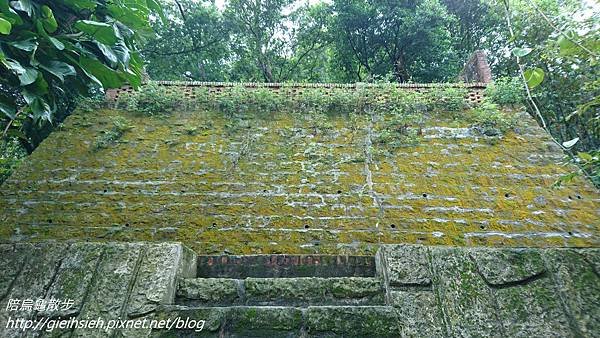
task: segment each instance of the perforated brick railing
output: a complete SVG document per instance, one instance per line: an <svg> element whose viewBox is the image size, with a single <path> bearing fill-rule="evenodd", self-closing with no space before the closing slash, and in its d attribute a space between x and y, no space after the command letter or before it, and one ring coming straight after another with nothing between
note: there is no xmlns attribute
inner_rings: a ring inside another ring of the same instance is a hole
<svg viewBox="0 0 600 338"><path fill-rule="evenodd" d="M206 88L210 94L219 95L225 91L235 86L241 86L247 88L266 88L278 92L285 91L286 95L296 96L301 95L304 90L314 88L323 88L327 94L334 90L339 89L354 90L360 87L367 87L376 88L380 85L374 84L345 84L323 83L297 83L243 83L221 82L154 81L159 85L164 86L188 99L195 99L196 95L195 91L199 88ZM483 96L483 92L488 83L478 82L471 83L428 83L430 84L409 83L395 84L396 87L412 91L425 92L434 88L464 88L469 91L466 98L469 102L476 103L481 103ZM130 93L135 90L130 86L126 86L118 89L111 89L107 91L107 98L110 100L118 100L123 93Z"/></svg>

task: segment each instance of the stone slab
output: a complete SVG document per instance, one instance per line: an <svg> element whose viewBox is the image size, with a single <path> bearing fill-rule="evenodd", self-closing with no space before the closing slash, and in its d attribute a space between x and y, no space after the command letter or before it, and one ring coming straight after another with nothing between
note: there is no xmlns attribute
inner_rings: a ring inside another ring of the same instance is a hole
<svg viewBox="0 0 600 338"><path fill-rule="evenodd" d="M489 285L499 286L504 284L522 282L541 274L545 272L545 266L539 251L534 249L506 249L483 248L475 250L470 250L471 257L475 260L478 270Z"/></svg>

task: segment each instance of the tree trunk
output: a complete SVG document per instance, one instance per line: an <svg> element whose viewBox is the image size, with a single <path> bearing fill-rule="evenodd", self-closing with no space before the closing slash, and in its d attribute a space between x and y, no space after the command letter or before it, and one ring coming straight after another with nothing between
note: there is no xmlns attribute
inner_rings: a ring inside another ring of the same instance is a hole
<svg viewBox="0 0 600 338"><path fill-rule="evenodd" d="M397 59L394 61L394 76L397 82L402 83L407 81L408 79L408 73L405 67L405 64L404 59L402 55L399 56L395 58Z"/></svg>

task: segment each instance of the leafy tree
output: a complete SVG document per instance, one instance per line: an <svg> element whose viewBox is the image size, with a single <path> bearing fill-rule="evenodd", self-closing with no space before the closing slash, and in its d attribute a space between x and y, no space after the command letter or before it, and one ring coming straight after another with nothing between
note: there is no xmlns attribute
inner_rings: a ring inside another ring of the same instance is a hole
<svg viewBox="0 0 600 338"><path fill-rule="evenodd" d="M462 61L467 60L470 55L476 50L490 50L498 40L503 38L503 32L505 28L504 13L501 7L495 1L489 0L441 0L450 15L455 16L457 20L449 28L454 39L454 47L460 55Z"/></svg>
<svg viewBox="0 0 600 338"><path fill-rule="evenodd" d="M159 21L155 23L156 37L152 39L144 46L143 51L148 63L147 67L149 76L154 79L169 80L224 81L229 80L230 47L229 43L231 26L212 2L208 4L191 0L181 0L164 8L168 24Z"/></svg>
<svg viewBox="0 0 600 338"><path fill-rule="evenodd" d="M276 62L280 61L281 57L280 52L284 51L286 44L286 34L288 30L284 23L286 16L283 12L286 7L292 4L293 0L233 0L228 3L225 14L232 23L235 31L234 41L237 54L241 56L242 62L252 60L265 81L270 82L276 82L276 75L273 71Z"/></svg>
<svg viewBox="0 0 600 338"><path fill-rule="evenodd" d="M141 83L143 62L138 51L140 43L152 34L150 19L155 14L162 17L161 8L157 0L52 0L20 0L14 1L0 0L0 112L4 135L10 133L20 136L22 140L33 141L38 126L51 123L58 113L64 116L65 104L75 94L88 95L91 91L119 87L126 83L137 86Z"/></svg>
<svg viewBox="0 0 600 338"><path fill-rule="evenodd" d="M338 61L348 74L355 74L359 81L366 77L381 76L392 73L396 81L403 82L411 80L420 81L443 80L456 75L459 69L452 43L452 37L449 27L455 23L455 18L447 12L446 8L437 0L410 0L406 1L364 0L334 0L333 7L335 17L332 28L336 33L336 56L343 60Z"/></svg>
<svg viewBox="0 0 600 338"><path fill-rule="evenodd" d="M232 42L232 49L237 56L233 71L244 71L241 79L254 80L261 79L267 82L282 82L291 80L304 81L308 79L323 78L323 62L327 59L322 58L323 52L328 45L328 36L326 29L328 7L324 4L298 6L294 0L233 0L228 3L225 14L234 28ZM314 75L319 68L320 76Z"/></svg>
<svg viewBox="0 0 600 338"><path fill-rule="evenodd" d="M598 8L588 7L584 2L574 1L557 2L541 0L525 1L504 2L510 34L506 38L515 59L506 58L499 65L505 73L521 74L526 82L530 98L528 102L530 113L550 132L554 139L579 166L579 173L583 174L597 184L600 180L600 162L598 158L600 143L600 126L599 87L600 70L598 66L600 29ZM578 173L574 173L566 178L573 178Z"/></svg>

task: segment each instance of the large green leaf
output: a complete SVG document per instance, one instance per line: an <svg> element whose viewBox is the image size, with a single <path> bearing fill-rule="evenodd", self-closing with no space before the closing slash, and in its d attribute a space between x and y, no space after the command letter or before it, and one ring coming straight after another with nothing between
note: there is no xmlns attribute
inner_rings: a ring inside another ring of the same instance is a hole
<svg viewBox="0 0 600 338"><path fill-rule="evenodd" d="M559 54L563 56L571 55L572 54L578 51L579 47L573 42L565 36L561 35L558 40L559 50Z"/></svg>
<svg viewBox="0 0 600 338"><path fill-rule="evenodd" d="M41 97L36 97L29 105L35 121L39 119L51 122L52 120L52 110L49 104Z"/></svg>
<svg viewBox="0 0 600 338"><path fill-rule="evenodd" d="M36 81L37 78L39 73L36 69L29 67L25 67L25 72L22 73L18 75L21 85L24 86L31 84Z"/></svg>
<svg viewBox="0 0 600 338"><path fill-rule="evenodd" d="M49 86L47 82L41 73L40 73L35 82L30 85L29 84L26 88L28 92L42 97L49 93Z"/></svg>
<svg viewBox="0 0 600 338"><path fill-rule="evenodd" d="M56 49L60 50L64 50L65 46L61 41L56 38L49 36L47 36L47 37L50 42Z"/></svg>
<svg viewBox="0 0 600 338"><path fill-rule="evenodd" d="M3 59L2 62L3 65L17 75L19 75L26 72L24 71L26 71L24 67L17 61L13 59Z"/></svg>
<svg viewBox="0 0 600 338"><path fill-rule="evenodd" d="M27 51L32 51L36 49L38 45L37 40L36 38L29 38L29 39L14 41L8 42L9 45L22 50Z"/></svg>
<svg viewBox="0 0 600 338"><path fill-rule="evenodd" d="M105 89L110 88L119 88L125 84L123 77L116 71L108 67L104 64L98 60L82 56L80 59L80 63L81 67L91 74L100 81Z"/></svg>
<svg viewBox="0 0 600 338"><path fill-rule="evenodd" d="M22 66L18 61L11 59L6 59L1 61L3 65L13 72L19 79L21 85L24 86L34 83L39 73L34 68Z"/></svg>
<svg viewBox="0 0 600 338"><path fill-rule="evenodd" d="M10 34L12 27L12 25L8 20L1 17L0 18L0 34L2 34L6 35Z"/></svg>
<svg viewBox="0 0 600 338"><path fill-rule="evenodd" d="M118 41L118 37L115 28L112 24L88 20L80 20L75 23L75 27L81 31L93 37L100 42L109 45L113 45Z"/></svg>
<svg viewBox="0 0 600 338"><path fill-rule="evenodd" d="M20 11L26 12L29 17L31 17L33 13L33 8L34 8L31 0L19 0L15 1L11 1L11 4L14 9Z"/></svg>
<svg viewBox="0 0 600 338"><path fill-rule="evenodd" d="M60 79L60 80L64 82L64 76L73 76L77 74L74 67L64 62L58 61L49 61L51 62L41 64L39 67L49 72Z"/></svg>
<svg viewBox="0 0 600 338"><path fill-rule="evenodd" d="M525 70L524 75L527 85L531 90L540 84L541 84L544 78L544 71L540 68L536 68Z"/></svg>
<svg viewBox="0 0 600 338"><path fill-rule="evenodd" d="M130 64L131 56L129 49L125 44L123 41L119 41L114 47L112 50L113 50L117 58L126 70L128 69Z"/></svg>
<svg viewBox="0 0 600 338"><path fill-rule="evenodd" d="M45 5L41 7L41 8L43 20L42 22L44 27L48 33L53 33L57 30L58 26L58 24L53 14L53 12L51 8Z"/></svg>
<svg viewBox="0 0 600 338"><path fill-rule="evenodd" d="M96 42L96 44L111 66L111 67L115 68L117 66L118 62L117 56L113 50L108 46L102 43L98 42Z"/></svg>
<svg viewBox="0 0 600 338"><path fill-rule="evenodd" d="M12 99L4 95L0 94L0 112L1 112L6 116L11 119L11 120L15 118L16 108L16 107L14 103L14 99Z"/></svg>
<svg viewBox="0 0 600 338"><path fill-rule="evenodd" d="M532 50L533 49L529 48L525 47L527 48L514 48L512 51L513 55L517 56L518 57L523 57L529 54Z"/></svg>

